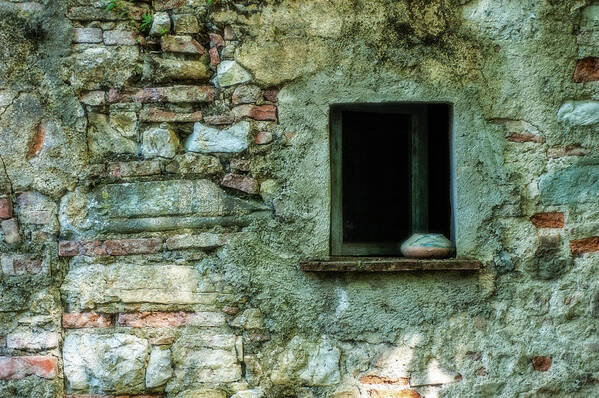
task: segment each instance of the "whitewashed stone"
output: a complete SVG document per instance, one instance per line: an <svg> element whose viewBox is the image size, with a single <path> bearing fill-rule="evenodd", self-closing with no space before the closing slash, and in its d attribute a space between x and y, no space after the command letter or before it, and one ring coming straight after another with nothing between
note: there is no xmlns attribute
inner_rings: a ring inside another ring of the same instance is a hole
<svg viewBox="0 0 599 398"><path fill-rule="evenodd" d="M585 126L599 123L599 101L568 101L562 105L558 112L558 118L559 120L568 122L574 125L581 125Z"/></svg>
<svg viewBox="0 0 599 398"><path fill-rule="evenodd" d="M21 331L11 333L6 336L6 344L7 348L12 349L31 351L47 350L58 346L58 334L54 332L41 332Z"/></svg>
<svg viewBox="0 0 599 398"><path fill-rule="evenodd" d="M231 396L231 398L261 398L264 396L264 392L260 389L251 389L253 390L248 390L240 391Z"/></svg>
<svg viewBox="0 0 599 398"><path fill-rule="evenodd" d="M154 128L147 130L143 133L142 146L142 155L148 159L156 157L169 158L173 158L176 154L176 150L179 144L179 140L175 133L171 130L163 127L158 128Z"/></svg>
<svg viewBox="0 0 599 398"><path fill-rule="evenodd" d="M172 376L172 369L170 359L170 350L165 350L158 348L154 348L151 352L146 373L146 387L151 388L159 387L165 384Z"/></svg>
<svg viewBox="0 0 599 398"><path fill-rule="evenodd" d="M339 349L330 345L328 342L323 342L318 345L314 351L310 352L308 362L306 367L299 375L300 380L309 385L320 386L333 385L339 383L340 379L339 367L340 353Z"/></svg>
<svg viewBox="0 0 599 398"><path fill-rule="evenodd" d="M98 28L76 28L74 30L74 34L73 43L98 43L102 42L102 30Z"/></svg>
<svg viewBox="0 0 599 398"><path fill-rule="evenodd" d="M213 152L238 153L248 148L248 138L250 131L250 124L246 121L242 121L226 129L220 130L216 128L207 126L200 123L195 123L193 134L188 137L185 144L186 150L192 152L209 153Z"/></svg>
<svg viewBox="0 0 599 398"><path fill-rule="evenodd" d="M149 33L152 36L161 36L170 32L171 28L171 20L169 14L165 12L158 12L154 14L151 29Z"/></svg>
<svg viewBox="0 0 599 398"><path fill-rule="evenodd" d="M247 71L235 61L226 61L221 62L218 66L217 70L217 74L218 82L221 87L226 87L247 82L251 80L252 78L251 74Z"/></svg>
<svg viewBox="0 0 599 398"><path fill-rule="evenodd" d="M136 37L134 32L130 31L110 30L112 31L106 31L103 33L104 43L106 45L137 45Z"/></svg>
<svg viewBox="0 0 599 398"><path fill-rule="evenodd" d="M145 365L149 354L149 343L145 340L131 335L119 333L108 335L99 335L74 333L66 336L63 349L64 371L70 390L77 391L99 390L107 393L126 394L133 394L141 392L145 389L144 376Z"/></svg>

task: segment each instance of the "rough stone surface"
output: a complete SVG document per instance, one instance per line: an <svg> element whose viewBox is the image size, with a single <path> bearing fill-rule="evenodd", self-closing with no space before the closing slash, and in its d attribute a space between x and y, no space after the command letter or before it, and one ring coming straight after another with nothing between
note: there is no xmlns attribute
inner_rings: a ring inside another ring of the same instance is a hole
<svg viewBox="0 0 599 398"><path fill-rule="evenodd" d="M250 131L250 124L247 122L240 122L230 127L221 130L198 123L194 124L194 130L193 134L189 136L185 143L186 150L191 152L210 153L216 152L233 153L244 151L248 146L248 138Z"/></svg>
<svg viewBox="0 0 599 398"><path fill-rule="evenodd" d="M158 348L153 348L150 354L146 372L146 387L151 388L159 387L165 384L172 377L171 356L170 350L165 350Z"/></svg>
<svg viewBox="0 0 599 398"><path fill-rule="evenodd" d="M593 125L599 123L599 101L568 101L561 106L558 112L558 118L571 124L584 126L589 125Z"/></svg>
<svg viewBox="0 0 599 398"><path fill-rule="evenodd" d="M559 170L553 173L549 173L542 176L539 182L539 187L541 194L541 198L544 204L553 204L557 205L564 204L571 204L594 201L599 197L599 165L583 165L579 166L574 166Z"/></svg>
<svg viewBox="0 0 599 398"><path fill-rule="evenodd" d="M155 157L172 158L176 155L176 151L179 144L179 139L175 133L167 128L154 128L144 131L142 141L141 149L143 157L150 159Z"/></svg>
<svg viewBox="0 0 599 398"><path fill-rule="evenodd" d="M252 77L251 74L236 62L227 60L222 62L218 65L217 74L218 81L220 86L225 87L232 86L238 84L245 83L251 80Z"/></svg>
<svg viewBox="0 0 599 398"><path fill-rule="evenodd" d="M153 36L161 36L170 33L171 27L171 19L168 13L164 12L158 12L153 15L152 27L151 27L149 35Z"/></svg>

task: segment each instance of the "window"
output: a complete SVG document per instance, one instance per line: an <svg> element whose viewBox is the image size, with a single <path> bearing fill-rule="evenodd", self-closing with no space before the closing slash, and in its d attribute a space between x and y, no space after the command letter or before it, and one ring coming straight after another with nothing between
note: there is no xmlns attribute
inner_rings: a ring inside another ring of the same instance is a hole
<svg viewBox="0 0 599 398"><path fill-rule="evenodd" d="M368 256L383 255L400 255L400 244L414 232L439 232L452 239L450 130L451 118L451 105L443 103L387 103L382 104L336 104L330 108L332 206L331 223L331 254L335 256L346 255Z"/></svg>

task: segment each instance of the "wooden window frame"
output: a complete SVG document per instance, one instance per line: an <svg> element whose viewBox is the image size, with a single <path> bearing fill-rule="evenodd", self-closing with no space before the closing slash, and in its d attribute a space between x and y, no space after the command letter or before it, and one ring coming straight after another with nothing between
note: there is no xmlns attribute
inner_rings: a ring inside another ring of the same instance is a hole
<svg viewBox="0 0 599 398"><path fill-rule="evenodd" d="M400 246L402 242L360 243L343 241L343 218L342 139L343 135L342 114L347 111L370 113L401 114L411 115L411 148L410 152L411 176L410 186L411 198L411 223L412 233L419 232L427 232L428 216L428 103L407 103L392 103L340 104L330 105L330 148L331 170L331 224L330 247L332 256L387 256L400 255Z"/></svg>

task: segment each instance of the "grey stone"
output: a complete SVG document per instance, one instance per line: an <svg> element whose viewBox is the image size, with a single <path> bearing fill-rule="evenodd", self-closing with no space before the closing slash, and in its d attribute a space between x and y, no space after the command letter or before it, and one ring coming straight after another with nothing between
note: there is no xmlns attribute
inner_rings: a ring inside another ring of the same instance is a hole
<svg viewBox="0 0 599 398"><path fill-rule="evenodd" d="M321 386L333 385L339 383L340 379L339 365L340 355L340 350L325 341L318 345L314 351L310 352L307 365L299 374L299 379L308 385Z"/></svg>
<svg viewBox="0 0 599 398"><path fill-rule="evenodd" d="M264 327L264 317L262 313L259 309L254 308L250 308L245 310L240 314L235 317L231 322L231 326L238 327L249 330L254 329L259 329Z"/></svg>
<svg viewBox="0 0 599 398"><path fill-rule="evenodd" d="M568 101L562 105L558 112L558 119L574 125L580 125L585 126L599 123L599 101Z"/></svg>
<svg viewBox="0 0 599 398"><path fill-rule="evenodd" d="M165 59L147 56L145 59L143 71L143 77L145 81L160 83L173 82L182 80L200 82L209 80L212 75L212 72L205 61L199 60L185 60Z"/></svg>
<svg viewBox="0 0 599 398"><path fill-rule="evenodd" d="M171 28L171 20L169 14L165 12L158 12L154 13L152 25L151 29L149 33L152 36L161 36L170 32Z"/></svg>
<svg viewBox="0 0 599 398"><path fill-rule="evenodd" d="M104 31L103 36L104 44L109 46L112 45L129 45L129 46L138 44L137 42L135 33L131 31L112 30L108 31Z"/></svg>
<svg viewBox="0 0 599 398"><path fill-rule="evenodd" d="M98 43L102 42L102 30L98 28L77 28L74 30L74 34L73 43Z"/></svg>
<svg viewBox="0 0 599 398"><path fill-rule="evenodd" d="M179 146L179 139L173 131L165 127L161 127L159 128L154 128L144 131L142 139L142 155L148 159L156 157L169 158L173 158L176 154L177 147Z"/></svg>
<svg viewBox="0 0 599 398"><path fill-rule="evenodd" d="M151 388L159 387L165 385L172 376L172 372L173 372L170 359L171 354L169 349L164 350L160 348L153 348L151 352L146 372L146 387Z"/></svg>
<svg viewBox="0 0 599 398"><path fill-rule="evenodd" d="M115 132L119 133L123 137L130 139L135 140L137 136L138 124L137 112L118 109L110 109L110 125Z"/></svg>
<svg viewBox="0 0 599 398"><path fill-rule="evenodd" d="M106 335L99 335L80 333L71 333L66 336L63 348L64 372L67 382L68 389L72 391L88 391L92 390L118 394L134 394L145 390L144 375L145 366L149 352L149 345L146 340L127 334L117 333Z"/></svg>
<svg viewBox="0 0 599 398"><path fill-rule="evenodd" d="M226 60L221 62L218 66L217 70L217 74L218 82L221 87L226 87L247 82L251 80L252 77L251 74L235 61Z"/></svg>
<svg viewBox="0 0 599 398"><path fill-rule="evenodd" d="M139 57L139 50L137 46L130 45L126 46L116 46L106 47L102 46L94 47L87 47L80 49L75 48L72 71L69 75L72 86L76 89L95 90L104 87L122 87L126 81L128 81L135 71L135 67Z"/></svg>
<svg viewBox="0 0 599 398"><path fill-rule="evenodd" d="M264 392L260 389L253 389L251 390L246 390L240 391L231 396L230 398L260 398L264 397Z"/></svg>
<svg viewBox="0 0 599 398"><path fill-rule="evenodd" d="M599 197L599 165L579 165L559 170L555 172L542 175L539 181L539 189L542 202L547 205L554 205L571 204L587 202L596 202Z"/></svg>
<svg viewBox="0 0 599 398"><path fill-rule="evenodd" d="M210 153L214 152L237 153L242 151L248 148L248 138L250 131L250 122L242 121L226 129L220 130L216 128L207 126L200 123L195 123L193 134L189 136L185 143L186 150L191 152Z"/></svg>
<svg viewBox="0 0 599 398"><path fill-rule="evenodd" d="M177 15L173 15L174 29L176 34L195 34L199 32L200 28L197 19L194 15L190 14L181 14Z"/></svg>
<svg viewBox="0 0 599 398"><path fill-rule="evenodd" d="M88 144L92 161L97 162L116 154L124 154L137 155L138 151L138 145L136 141L128 137L122 135L111 126L108 116L104 114L92 113L88 115L89 124L88 135Z"/></svg>
<svg viewBox="0 0 599 398"><path fill-rule="evenodd" d="M172 162L168 163L165 167L165 171L169 173L179 173L183 175L195 174L203 176L211 176L223 172L223 169L221 164L217 157L207 155L190 152L184 154L176 155Z"/></svg>
<svg viewBox="0 0 599 398"><path fill-rule="evenodd" d="M233 104L245 104L254 103L260 98L261 90L258 86L252 85L241 85L236 87L233 93L232 98Z"/></svg>

